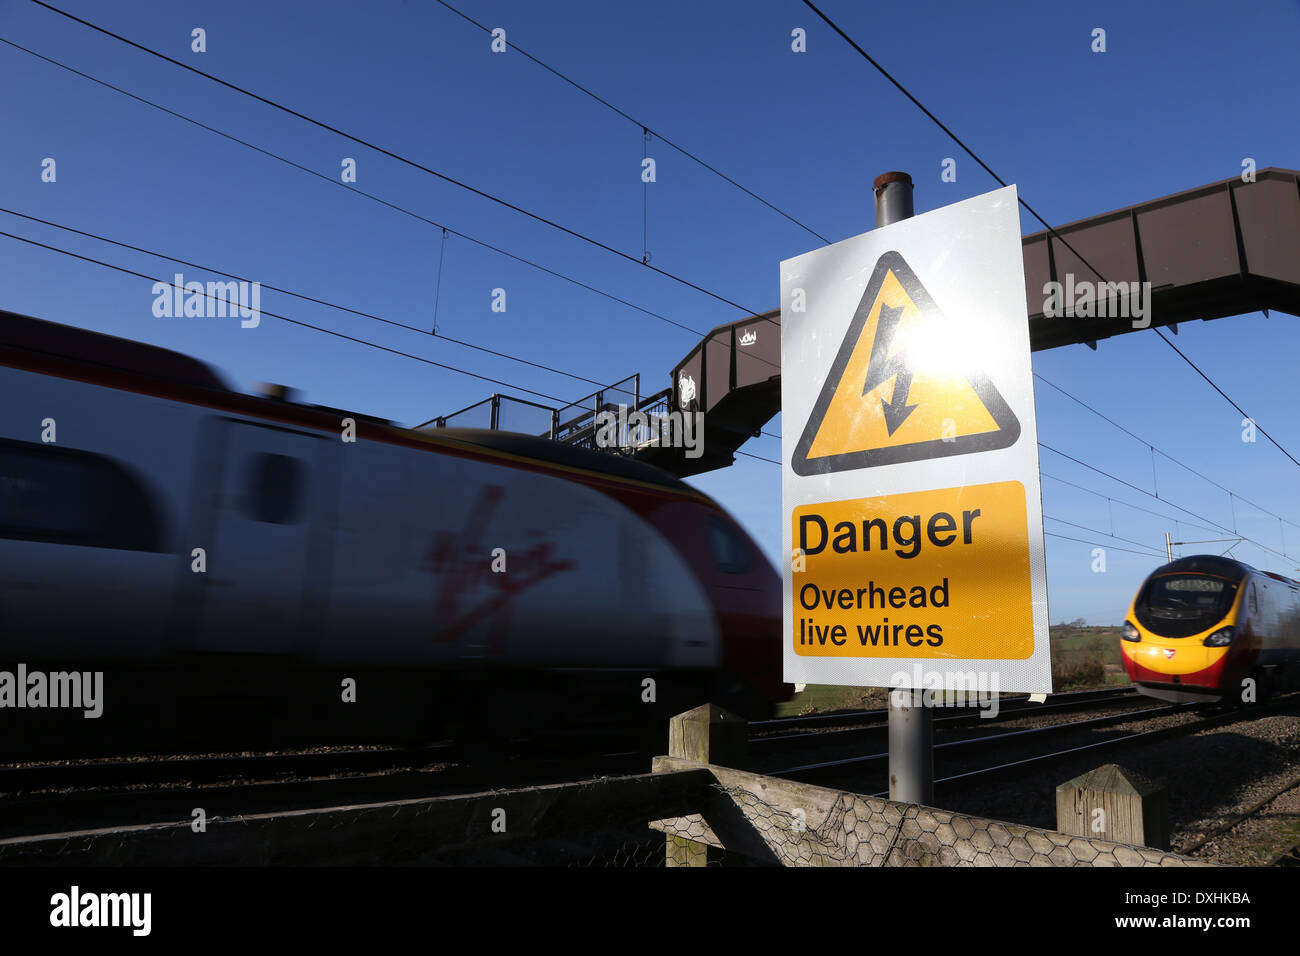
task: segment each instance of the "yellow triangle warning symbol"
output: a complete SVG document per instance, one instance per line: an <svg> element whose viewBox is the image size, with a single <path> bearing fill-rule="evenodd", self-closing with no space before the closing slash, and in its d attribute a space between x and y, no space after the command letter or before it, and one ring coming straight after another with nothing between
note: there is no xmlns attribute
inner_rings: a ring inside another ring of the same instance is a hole
<svg viewBox="0 0 1300 956"><path fill-rule="evenodd" d="M971 366L971 353L898 252L890 251L880 257L793 454L792 468L798 475L812 475L993 450L1013 445L1021 434L1018 419L981 368Z"/></svg>

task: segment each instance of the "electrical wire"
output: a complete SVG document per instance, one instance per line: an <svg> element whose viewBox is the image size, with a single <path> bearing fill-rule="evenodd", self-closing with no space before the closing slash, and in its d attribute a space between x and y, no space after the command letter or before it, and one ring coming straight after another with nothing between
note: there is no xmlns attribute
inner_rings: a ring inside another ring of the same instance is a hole
<svg viewBox="0 0 1300 956"><path fill-rule="evenodd" d="M1270 516L1300 529L1300 525L1276 514L1226 487L1159 448L1113 420L1079 398L1034 371L1034 376L1044 383L1142 444L1169 461L1175 464L1234 498Z"/></svg>
<svg viewBox="0 0 1300 956"><path fill-rule="evenodd" d="M607 383L500 351L441 334L431 333L424 329L273 285L259 280L261 288L368 319L436 338L440 340L605 388ZM175 263L244 282L255 281L246 277L221 269L116 240L6 208L0 206L0 212L92 239Z"/></svg>
<svg viewBox="0 0 1300 956"><path fill-rule="evenodd" d="M461 238L503 256L645 314L702 338L706 333L538 263L377 196L353 185L345 184L336 177L328 176L264 148L174 110L0 36L0 42L43 61L166 114L231 141L353 194L362 196L388 208Z"/></svg>
<svg viewBox="0 0 1300 956"><path fill-rule="evenodd" d="M996 181L1004 188L1009 184L999 176L969 147L951 130L944 124L878 62L850 37L810 0L803 0L804 4L808 7L915 105ZM1107 279L1019 195L1018 202L1058 240L1068 249L1102 282ZM1253 419L1165 335L1157 327L1152 330L1244 417ZM1254 427L1296 465L1300 467L1300 462L1256 422Z"/></svg>
<svg viewBox="0 0 1300 956"><path fill-rule="evenodd" d="M513 41L509 41L510 50L519 54L643 130L643 134L651 135L751 197L824 243L828 244L832 241L804 223L725 174L696 155L589 89L522 48ZM491 35L492 29L443 0L434 1L482 31Z"/></svg>
<svg viewBox="0 0 1300 956"><path fill-rule="evenodd" d="M650 270L655 273L737 309L758 320L759 312L685 278L641 261L636 257L585 234L442 172L357 135L351 133L176 59L68 12L40 0L30 0L35 4L104 35L314 126L369 149L409 167L425 173L609 253Z"/></svg>
<svg viewBox="0 0 1300 956"><path fill-rule="evenodd" d="M1162 558L1166 556L1153 551L1147 552L1135 551L1131 549L1121 548L1099 542L1086 540L1068 536L1053 532L1044 531L1044 535L1070 541L1072 541L1123 552L1137 554L1150 557Z"/></svg>
<svg viewBox="0 0 1300 956"><path fill-rule="evenodd" d="M510 388L566 405L570 404L564 399L470 371L339 332L266 310L259 310L259 315L270 317L345 340L500 386ZM185 289L163 279L34 240L0 230L0 235L15 240L146 280L174 288ZM205 292L205 298L217 298Z"/></svg>
<svg viewBox="0 0 1300 956"><path fill-rule="evenodd" d="M652 317L701 338L705 337L706 333L584 282L572 276L557 271L427 217L354 186L345 185L337 178L331 177L176 111L168 108L0 36L0 42L43 61L159 111L222 137L351 193L355 193L419 221L440 229L444 237L449 233L503 256ZM758 356L751 358L778 370L779 364ZM440 337L455 341L459 341L440 333ZM596 380L584 379L598 385Z"/></svg>
<svg viewBox="0 0 1300 956"><path fill-rule="evenodd" d="M1167 498L1160 497L1127 481L1045 444L1039 441L1039 447L1058 455L1149 497L1154 498L1202 521L1214 526L1214 530L1232 534L1268 553L1289 561L1289 556L1221 524L1213 519L1190 510Z"/></svg>

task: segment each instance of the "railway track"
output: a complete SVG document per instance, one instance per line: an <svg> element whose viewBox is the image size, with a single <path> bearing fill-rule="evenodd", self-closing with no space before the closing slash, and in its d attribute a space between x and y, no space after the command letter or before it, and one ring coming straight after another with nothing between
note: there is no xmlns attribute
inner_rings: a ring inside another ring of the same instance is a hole
<svg viewBox="0 0 1300 956"><path fill-rule="evenodd" d="M1300 785L1300 778L1292 780L1279 788L1274 789L1251 805L1243 812L1236 814L1228 821L1210 830L1188 846L1181 848L1179 852L1187 856L1195 855L1211 842L1235 829L1271 804L1284 794ZM1271 866L1300 866L1300 843L1296 843L1271 862Z"/></svg>
<svg viewBox="0 0 1300 956"><path fill-rule="evenodd" d="M1084 753L1106 753L1137 744L1156 742L1258 717L1294 706L1300 699L1300 693L1277 697L1270 703L1243 710L1239 709L1202 714L1199 719L1149 730L1136 729L1105 739L1059 747L1041 753L974 766L962 767L961 762L971 755L1031 740L1048 740L1128 722L1139 722L1183 712L1194 713L1193 709L1178 704L1095 718L935 744L936 762L950 762L956 757L960 769L935 778L935 787L951 788L984 781L1000 776L1009 776L1057 763ZM878 768L882 778L887 771L888 752L879 752L768 771L777 776L816 774L856 765ZM887 798L888 789L872 794Z"/></svg>
<svg viewBox="0 0 1300 956"><path fill-rule="evenodd" d="M979 707L951 708L961 712L934 718L936 723L952 726L977 720L986 721L1030 713L1035 714L1066 711L1139 698L1135 688L1129 688L1080 691L1054 695L1045 703L1034 703L1026 696L1002 697L998 699L999 709L998 718L982 718ZM780 735L781 731L805 729L824 731L831 728L884 725L888 718L888 709L823 713L749 722L752 742L789 739L797 735Z"/></svg>
<svg viewBox="0 0 1300 956"><path fill-rule="evenodd" d="M183 783L193 786L245 779L268 781L280 778L296 778L381 771L398 768L427 759L445 759L453 744L446 742L419 748L386 747L318 748L302 751L203 755L142 756L45 763L24 763L0 767L0 797L23 796L77 789L132 788Z"/></svg>
<svg viewBox="0 0 1300 956"><path fill-rule="evenodd" d="M1168 712L1165 705L1126 689L1121 692L1089 692L1058 703L1027 704L1007 709L991 719L967 712L934 716L936 753L963 748L970 752L987 745L963 740L1000 740L1007 744L1017 735L1024 736L1021 729L1008 733L1008 723L1036 732L1051 712L1092 710L1099 714L1087 721L1075 722L1076 727L1101 727L1108 723L1132 719L1145 714ZM845 727L824 727L750 737L751 769L780 774L785 770L830 765L845 766L882 759L887 746L887 722ZM831 759L846 754L841 761Z"/></svg>
<svg viewBox="0 0 1300 956"><path fill-rule="evenodd" d="M1086 730L1098 729L1115 724L1174 713L1181 709L1176 705L1141 709L1059 724L1015 730L955 740L944 741L934 744L936 756L960 753L965 755L1024 741ZM887 751L789 767L772 772L777 777L857 764L887 763L889 755Z"/></svg>
<svg viewBox="0 0 1300 956"><path fill-rule="evenodd" d="M581 757L569 754L490 765L464 763L451 741L417 748L386 746L252 754L189 755L164 758L127 758L0 767L0 842L50 833L191 819L197 807L208 817L282 811L377 800L414 798L563 781L596 773L618 774L643 772L650 753L634 752Z"/></svg>

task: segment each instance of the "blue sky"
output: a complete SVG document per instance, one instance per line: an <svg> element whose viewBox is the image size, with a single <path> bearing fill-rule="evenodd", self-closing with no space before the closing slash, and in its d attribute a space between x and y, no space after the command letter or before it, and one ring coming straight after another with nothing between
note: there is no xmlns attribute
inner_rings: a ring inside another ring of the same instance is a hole
<svg viewBox="0 0 1300 956"><path fill-rule="evenodd" d="M659 389L697 338L670 324L468 242L424 223L0 44L0 206L215 267L425 329L436 319L441 333L608 383L640 372L644 391ZM1245 156L1263 166L1300 167L1300 130L1295 123L1300 5L1181 3L912 3L893 15L866 4L826 0L823 8L1055 225L1239 174ZM515 53L492 54L488 36L432 0L296 4L61 0L66 10L637 256L642 255L642 130ZM795 0L700 4L508 3L456 0L454 4L835 242L873 226L872 178L894 168L914 175L918 213L982 193L998 185L863 60ZM1043 451L1046 530L1092 543L1047 537L1050 619L1117 623L1154 557L1164 541L1227 537L1128 507L1185 517L1171 502L1251 536L1289 559L1244 542L1232 554L1262 568L1294 574L1300 566L1299 468L1266 442L1242 443L1240 416L1150 331L1035 355L1034 370L1214 481L1295 525L1286 525L1158 457L1158 501ZM0 0L0 36L338 180L343 158L357 159L357 188L701 331L743 317L742 311L66 20L25 0ZM166 346L207 359L241 389L266 380L299 388L307 401L418 423L501 391L529 395L269 319L249 330L228 319L156 319L150 283L0 237L0 307ZM778 263L823 243L661 142L650 141L659 180L650 186L646 232L653 264L758 312L778 307ZM1300 344L1298 320L1276 313L1181 325L1177 345L1298 458L1300 425L1289 401ZM590 392L589 384L264 290L261 307L568 401ZM1142 488L1154 490L1150 449L1039 382L1039 439ZM692 480L735 513L775 561L780 547L780 467L742 456L734 467ZM0 214L1 229L163 278L177 271L169 263ZM780 440L762 436L744 450L779 459ZM793 28L807 29L807 53L790 51ZM939 181L944 158L957 158L957 182ZM1090 52L1093 28L1106 29L1107 53ZM193 28L207 31L207 53L190 52ZM1094 546L1107 547L1107 572L1092 572ZM57 182L41 182L43 158L57 160ZM492 289L506 289L507 311L491 311ZM1024 214L1023 233L1041 228Z"/></svg>

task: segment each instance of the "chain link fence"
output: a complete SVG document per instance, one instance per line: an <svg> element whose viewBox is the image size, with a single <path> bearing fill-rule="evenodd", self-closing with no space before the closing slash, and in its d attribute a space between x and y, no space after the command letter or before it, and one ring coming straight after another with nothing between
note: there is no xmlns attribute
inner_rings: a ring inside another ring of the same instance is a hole
<svg viewBox="0 0 1300 956"><path fill-rule="evenodd" d="M738 848L759 865L790 866L1086 866L1204 866L1210 864L1153 848L1125 845L845 792L823 791L828 800L793 806L789 794L778 787L719 782L706 813L658 821L653 825L667 835L670 866L735 865L732 858ZM710 817L726 822L729 832L724 842ZM799 787L794 797L805 796L821 788Z"/></svg>

